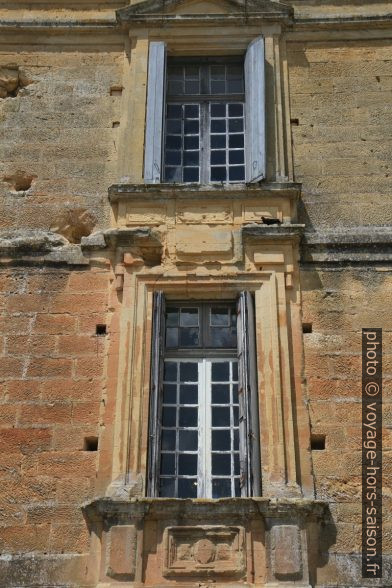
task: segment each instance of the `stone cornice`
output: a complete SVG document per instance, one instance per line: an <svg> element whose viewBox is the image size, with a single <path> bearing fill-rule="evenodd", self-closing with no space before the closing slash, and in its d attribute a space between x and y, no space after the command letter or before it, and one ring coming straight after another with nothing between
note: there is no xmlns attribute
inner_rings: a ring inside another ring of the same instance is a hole
<svg viewBox="0 0 392 588"><path fill-rule="evenodd" d="M292 182L282 183L265 183L257 185L235 184L223 186L219 184L202 185L194 184L116 184L109 187L109 199L112 204L121 200L128 200L139 199L144 194L147 200L159 198L175 199L179 197L192 200L217 198L221 199L230 198L259 198L281 196L296 200L300 197L301 188L301 184Z"/></svg>

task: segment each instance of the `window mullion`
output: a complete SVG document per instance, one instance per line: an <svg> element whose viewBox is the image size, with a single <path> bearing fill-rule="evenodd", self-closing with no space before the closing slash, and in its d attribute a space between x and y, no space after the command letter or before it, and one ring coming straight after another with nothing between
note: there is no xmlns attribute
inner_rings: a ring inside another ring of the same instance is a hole
<svg viewBox="0 0 392 588"><path fill-rule="evenodd" d="M204 399L205 422L204 441L205 454L204 463L205 496L208 498L212 498L211 456L211 359L204 359L203 361L205 374L204 375L205 386Z"/></svg>

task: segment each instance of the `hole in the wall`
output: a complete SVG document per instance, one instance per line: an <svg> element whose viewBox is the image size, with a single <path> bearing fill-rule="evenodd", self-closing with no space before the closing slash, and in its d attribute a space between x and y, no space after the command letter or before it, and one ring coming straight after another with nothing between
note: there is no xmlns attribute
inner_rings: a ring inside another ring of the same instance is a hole
<svg viewBox="0 0 392 588"><path fill-rule="evenodd" d="M99 336L105 336L107 333L107 325L105 324L97 324L96 327L96 335Z"/></svg>
<svg viewBox="0 0 392 588"><path fill-rule="evenodd" d="M312 323L303 323L302 326L302 330L304 334L307 334L312 333Z"/></svg>
<svg viewBox="0 0 392 588"><path fill-rule="evenodd" d="M112 128L118 128L120 126L120 122L118 121L113 121L112 124Z"/></svg>
<svg viewBox="0 0 392 588"><path fill-rule="evenodd" d="M297 118L291 118L290 121L291 125L295 126L299 126L299 119Z"/></svg>
<svg viewBox="0 0 392 588"><path fill-rule="evenodd" d="M123 91L123 87L121 86L116 86L116 85L110 87L110 95L113 96L121 96Z"/></svg>
<svg viewBox="0 0 392 588"><path fill-rule="evenodd" d="M310 442L312 451L320 451L325 450L326 435L322 434L313 434L312 433Z"/></svg>
<svg viewBox="0 0 392 588"><path fill-rule="evenodd" d="M14 173L9 175L3 176L3 181L7 183L11 186L14 191L19 192L24 192L30 189L33 182L37 177L37 175L27 173L22 170L18 170Z"/></svg>
<svg viewBox="0 0 392 588"><path fill-rule="evenodd" d="M98 437L85 437L84 439L84 443L83 450L86 451L94 452L98 450Z"/></svg>

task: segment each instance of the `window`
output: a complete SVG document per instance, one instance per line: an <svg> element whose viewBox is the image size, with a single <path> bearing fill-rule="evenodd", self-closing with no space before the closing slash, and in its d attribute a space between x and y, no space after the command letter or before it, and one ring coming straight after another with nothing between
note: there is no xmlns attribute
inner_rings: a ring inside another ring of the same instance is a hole
<svg viewBox="0 0 392 588"><path fill-rule="evenodd" d="M258 440L258 404L254 354L254 337L252 296L244 291L237 302L165 303L162 292L155 294L149 437L149 494L153 496L184 498L246 496L260 494L260 452Z"/></svg>
<svg viewBox="0 0 392 588"><path fill-rule="evenodd" d="M166 108L164 142L164 182L237 182L245 180L244 119L244 81L242 61L190 61L168 60L166 96Z"/></svg>
<svg viewBox="0 0 392 588"><path fill-rule="evenodd" d="M217 182L229 183L258 181L265 178L264 53L264 43L261 36L250 44L244 57L193 59L166 58L165 42L150 42L149 55L144 178L146 183L170 182L189 183L195 182L203 184Z"/></svg>

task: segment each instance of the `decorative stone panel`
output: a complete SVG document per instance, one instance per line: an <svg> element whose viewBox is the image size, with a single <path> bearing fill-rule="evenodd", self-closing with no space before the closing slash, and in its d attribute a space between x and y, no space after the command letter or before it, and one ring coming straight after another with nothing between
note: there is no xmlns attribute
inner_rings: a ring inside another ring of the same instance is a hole
<svg viewBox="0 0 392 588"><path fill-rule="evenodd" d="M295 525L277 525L271 528L271 548L273 573L276 579L287 580L301 579L303 574L302 565L302 554L300 533L299 528Z"/></svg>
<svg viewBox="0 0 392 588"><path fill-rule="evenodd" d="M134 579L136 558L137 536L136 526L132 525L122 525L118 526L114 526L110 528L106 555L107 559L106 574L110 577L120 580L130 580Z"/></svg>
<svg viewBox="0 0 392 588"><path fill-rule="evenodd" d="M243 527L210 526L184 526L182 527L170 527L165 530L164 537L164 566L163 573L164 577L195 576L200 577L227 576L242 577L245 572L245 535Z"/></svg>

